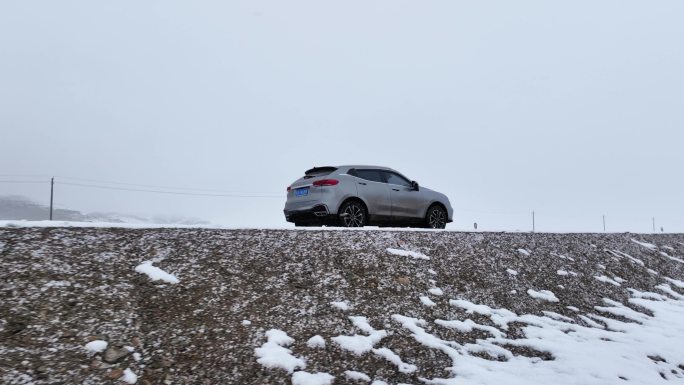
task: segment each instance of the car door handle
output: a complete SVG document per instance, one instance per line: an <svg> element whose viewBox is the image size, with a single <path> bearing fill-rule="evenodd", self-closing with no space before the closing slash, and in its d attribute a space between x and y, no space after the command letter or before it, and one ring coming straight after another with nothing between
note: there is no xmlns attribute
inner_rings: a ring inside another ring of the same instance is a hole
<svg viewBox="0 0 684 385"><path fill-rule="evenodd" d="M362 185L367 185L367 183L361 182L358 183Z"/></svg>
<svg viewBox="0 0 684 385"><path fill-rule="evenodd" d="M398 189L392 188L393 191L401 191Z"/></svg>

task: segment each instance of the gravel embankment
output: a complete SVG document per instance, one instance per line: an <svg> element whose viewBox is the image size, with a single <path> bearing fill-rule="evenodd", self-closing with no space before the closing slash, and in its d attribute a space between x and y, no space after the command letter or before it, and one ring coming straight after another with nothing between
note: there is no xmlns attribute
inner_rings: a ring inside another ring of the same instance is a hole
<svg viewBox="0 0 684 385"><path fill-rule="evenodd" d="M542 315L542 311L552 311L579 325L592 326L581 315L595 314L606 298L627 304L632 289L663 294L659 284L684 281L684 235L479 233L380 231L331 231L77 228L0 228L0 382L4 384L121 383L132 372L140 384L291 384L292 376L282 369L267 368L257 362L256 349L266 342L265 331L279 328L295 340L288 347L295 356L305 358L307 372L326 372L335 377L335 384L362 384L346 379L344 372L351 369L390 383L421 384L421 378L450 378L452 361L444 352L423 345L391 315L420 318L432 323L425 329L459 345L474 343L490 335L480 328L467 332L434 326L433 320L472 320L482 325L495 326L487 316L451 305L449 299L461 299L520 314ZM353 354L330 339L338 335L362 334L347 317L364 316L373 328L387 330L387 335L374 348L387 347L418 369L403 371L377 353ZM153 280L135 269L146 260L178 279L176 284ZM525 346L504 346L514 355L554 360L552 353ZM676 380L684 376L684 354L666 376ZM524 337L523 324L514 321L506 332L509 339ZM84 345L94 340L107 342L108 349L100 353L89 352ZM307 340L316 334L324 337L325 348L307 346ZM412 251L412 255L399 255L388 252L388 248ZM347 302L348 311L329 304L334 301ZM493 360L507 359L474 352L475 356ZM673 295L684 294L684 289L672 284ZM625 322L624 316L601 314Z"/></svg>

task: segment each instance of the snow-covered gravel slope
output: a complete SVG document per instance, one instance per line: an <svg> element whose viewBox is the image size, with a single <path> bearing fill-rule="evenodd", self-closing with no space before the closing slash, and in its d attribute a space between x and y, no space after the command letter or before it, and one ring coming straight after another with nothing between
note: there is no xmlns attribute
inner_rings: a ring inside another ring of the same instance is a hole
<svg viewBox="0 0 684 385"><path fill-rule="evenodd" d="M185 228L159 229L29 227L0 229L0 384L124 383L151 384L565 384L684 384L684 235L594 234L461 233L457 232L232 230Z"/></svg>

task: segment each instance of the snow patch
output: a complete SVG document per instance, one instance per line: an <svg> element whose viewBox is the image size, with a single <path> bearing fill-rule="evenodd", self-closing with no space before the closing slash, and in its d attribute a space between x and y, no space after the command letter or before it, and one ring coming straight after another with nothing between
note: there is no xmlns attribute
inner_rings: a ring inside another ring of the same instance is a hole
<svg viewBox="0 0 684 385"><path fill-rule="evenodd" d="M260 347L255 349L255 355L258 357L257 362L268 368L281 368L291 373L296 369L305 369L306 365L305 361L292 355L290 350L285 347L293 343L295 341L283 331L276 329L271 329L265 333L268 341Z"/></svg>
<svg viewBox="0 0 684 385"><path fill-rule="evenodd" d="M546 290L536 291L532 289L528 289L527 292L531 297L551 302L559 302L558 298L555 296L553 292Z"/></svg>
<svg viewBox="0 0 684 385"><path fill-rule="evenodd" d="M531 254L531 252L523 248L520 248L516 251L521 254L526 256L530 256Z"/></svg>
<svg viewBox="0 0 684 385"><path fill-rule="evenodd" d="M346 311L350 309L350 307L347 301L334 301L329 303L331 304L331 305L343 311Z"/></svg>
<svg viewBox="0 0 684 385"><path fill-rule="evenodd" d="M330 385L334 382L335 377L327 373L311 373L303 371L298 371L292 374L292 385Z"/></svg>
<svg viewBox="0 0 684 385"><path fill-rule="evenodd" d="M600 275L602 276L594 276L594 278L602 282L608 283L617 286L621 286L621 284L610 278L604 275Z"/></svg>
<svg viewBox="0 0 684 385"><path fill-rule="evenodd" d="M428 290L429 293L438 296L442 296L443 294L443 293L442 289L435 287Z"/></svg>
<svg viewBox="0 0 684 385"><path fill-rule="evenodd" d="M676 286L680 288L684 288L684 282L680 280L673 279L668 277L664 277L665 280Z"/></svg>
<svg viewBox="0 0 684 385"><path fill-rule="evenodd" d="M432 307L437 305L436 304L436 303L432 301L429 297L425 296L421 296L420 299L421 302L426 306Z"/></svg>
<svg viewBox="0 0 684 385"><path fill-rule="evenodd" d="M347 379L353 381L357 381L370 382L371 378L367 375L364 373L356 371L355 371L348 370L344 372L346 380Z"/></svg>
<svg viewBox="0 0 684 385"><path fill-rule="evenodd" d="M153 281L161 280L171 284L175 284L179 282L177 277L159 268L152 265L153 261L145 261L136 267L135 271L139 273L145 274Z"/></svg>
<svg viewBox="0 0 684 385"><path fill-rule="evenodd" d="M384 358L388 361L394 364L398 367L399 372L404 373L412 373L417 370L417 366L403 362L399 355L398 355L390 349L386 348L381 348L377 349L373 349L373 353L379 356Z"/></svg>
<svg viewBox="0 0 684 385"><path fill-rule="evenodd" d="M652 251L653 251L657 250L657 246L650 243L638 241L632 238L631 241L635 243Z"/></svg>
<svg viewBox="0 0 684 385"><path fill-rule="evenodd" d="M307 341L307 346L310 348L324 348L326 345L325 340L322 336L318 335L316 335L312 337Z"/></svg>
<svg viewBox="0 0 684 385"><path fill-rule="evenodd" d="M389 334L384 330L376 330L367 321L366 317L358 316L350 316L349 318L353 325L368 335L360 335L358 334L350 336L342 335L330 338L343 349L350 351L359 356L373 349L374 345L378 343L383 338Z"/></svg>
<svg viewBox="0 0 684 385"><path fill-rule="evenodd" d="M107 348L108 344L109 343L103 340L95 340L90 342L85 345L85 349L89 351L91 353L98 353L102 352Z"/></svg>
<svg viewBox="0 0 684 385"><path fill-rule="evenodd" d="M124 382L130 384L134 384L136 383L138 378L136 374L129 368L128 368L124 370L123 375L120 379Z"/></svg>
<svg viewBox="0 0 684 385"><path fill-rule="evenodd" d="M510 275L516 276L519 273L515 270L511 269L507 269L506 272Z"/></svg>
<svg viewBox="0 0 684 385"><path fill-rule="evenodd" d="M421 253L412 251L398 249L390 248L386 248L387 252L394 255L406 257L410 257L414 259L418 259L429 260L431 258Z"/></svg>
<svg viewBox="0 0 684 385"><path fill-rule="evenodd" d="M435 320L436 325L437 324L444 327L457 330L461 332L468 333L475 329L486 331L490 334L495 337L504 338L505 334L498 329L494 327L486 325L482 325L477 323L470 319L466 319L465 321L455 320L444 320L439 319Z"/></svg>
<svg viewBox="0 0 684 385"><path fill-rule="evenodd" d="M666 252L659 252L660 255L665 257L673 261L679 262L684 264L684 260L679 258L668 255Z"/></svg>

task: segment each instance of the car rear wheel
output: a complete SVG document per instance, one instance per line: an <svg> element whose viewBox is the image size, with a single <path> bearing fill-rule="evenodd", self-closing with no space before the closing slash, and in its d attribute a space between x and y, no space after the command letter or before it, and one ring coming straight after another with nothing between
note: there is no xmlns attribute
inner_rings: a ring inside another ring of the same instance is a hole
<svg viewBox="0 0 684 385"><path fill-rule="evenodd" d="M447 221L447 213L441 206L437 205L432 205L428 210L426 217L426 227L436 229L444 229L446 225Z"/></svg>
<svg viewBox="0 0 684 385"><path fill-rule="evenodd" d="M350 201L343 204L340 208L338 215L339 220L339 224L344 227L362 227L366 224L367 216L366 211L362 204L358 202L354 201Z"/></svg>

